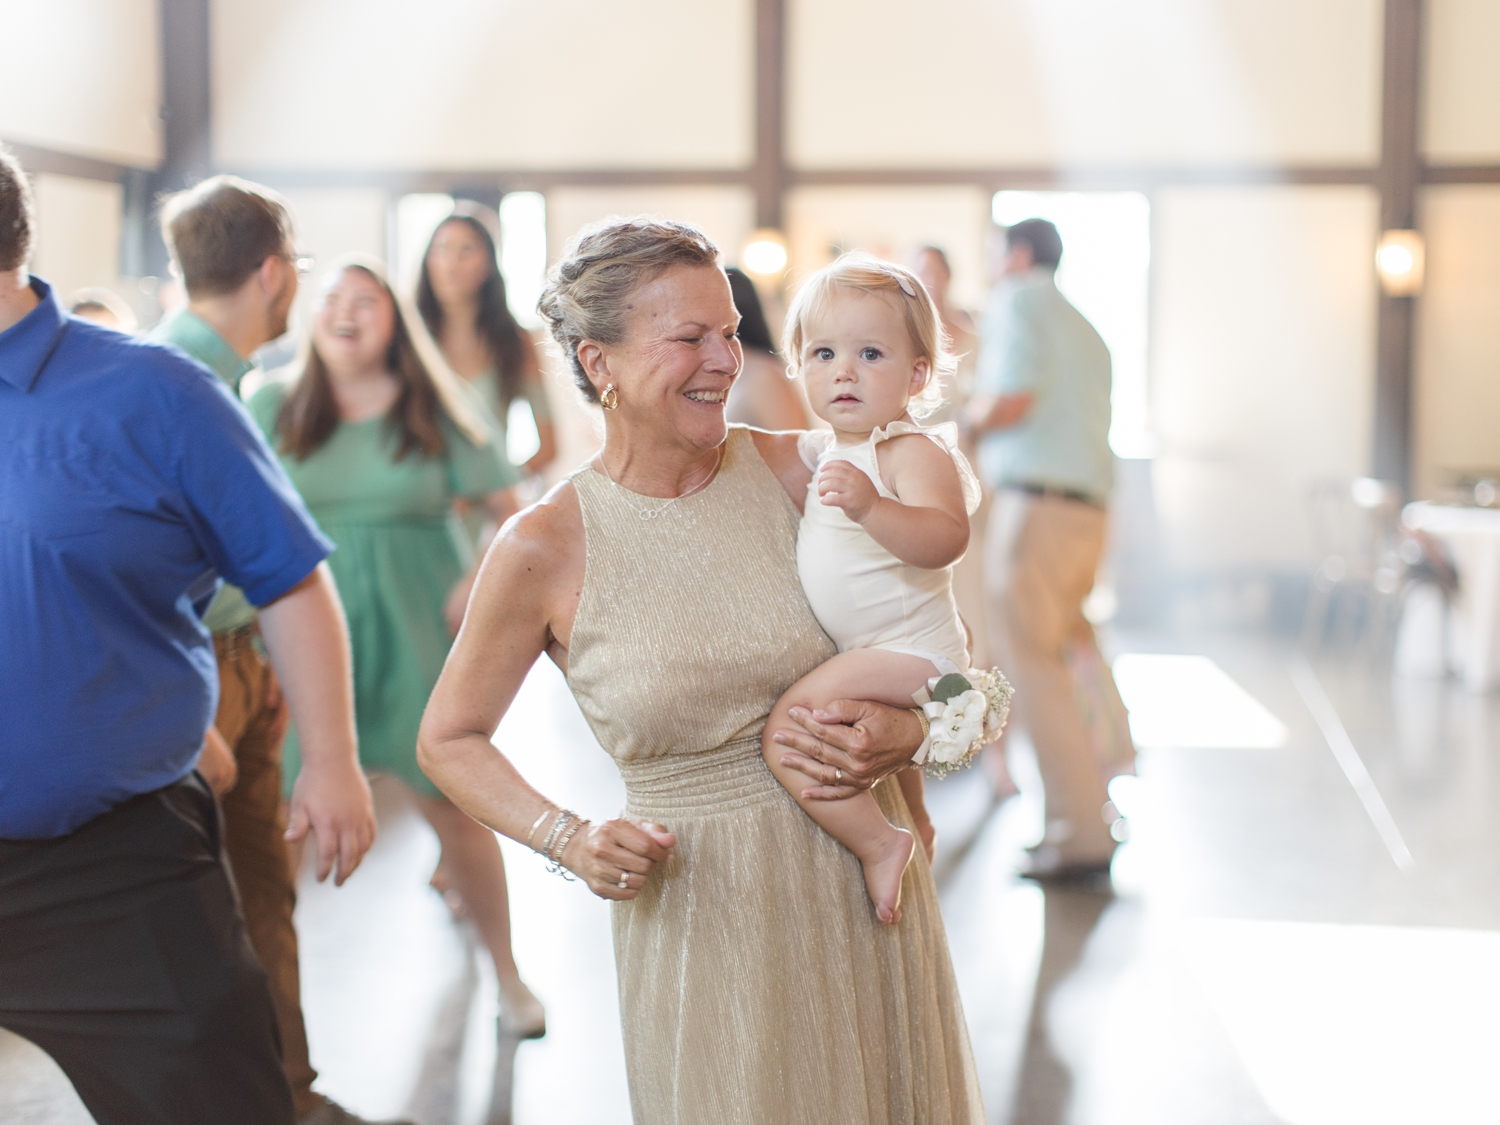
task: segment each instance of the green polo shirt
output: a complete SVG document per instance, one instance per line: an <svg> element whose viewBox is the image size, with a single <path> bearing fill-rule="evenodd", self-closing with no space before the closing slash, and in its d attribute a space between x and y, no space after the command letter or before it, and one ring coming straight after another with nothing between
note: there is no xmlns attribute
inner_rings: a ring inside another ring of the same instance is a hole
<svg viewBox="0 0 1500 1125"><path fill-rule="evenodd" d="M1077 491L1106 504L1113 484L1114 457L1107 439L1111 421L1112 366L1110 352L1096 330L1056 288L1051 270L1038 269L1006 281L994 290L987 310L976 374L976 389L986 395L1032 394L1032 406L1018 425L984 435L979 448L981 477L990 488L1025 485Z"/></svg>
<svg viewBox="0 0 1500 1125"><path fill-rule="evenodd" d="M255 366L243 358L204 320L184 308L165 318L149 335L153 341L173 345L211 369L238 395L241 379ZM204 623L215 636L230 633L254 622L257 613L240 589L226 583L221 588L203 617Z"/></svg>

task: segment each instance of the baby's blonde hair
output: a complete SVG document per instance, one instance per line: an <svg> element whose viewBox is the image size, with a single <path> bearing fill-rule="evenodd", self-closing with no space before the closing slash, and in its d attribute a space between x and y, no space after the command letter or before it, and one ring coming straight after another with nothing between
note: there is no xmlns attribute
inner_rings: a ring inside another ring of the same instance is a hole
<svg viewBox="0 0 1500 1125"><path fill-rule="evenodd" d="M908 410L914 418L924 418L942 405L941 377L956 373L958 358L949 350L950 340L932 299L914 273L903 267L877 258L860 250L843 254L833 263L809 277L797 290L787 314L783 337L783 352L792 375L799 375L808 322L824 311L836 290L890 295L902 310L904 322L915 353L929 362L929 376L923 389L909 400Z"/></svg>

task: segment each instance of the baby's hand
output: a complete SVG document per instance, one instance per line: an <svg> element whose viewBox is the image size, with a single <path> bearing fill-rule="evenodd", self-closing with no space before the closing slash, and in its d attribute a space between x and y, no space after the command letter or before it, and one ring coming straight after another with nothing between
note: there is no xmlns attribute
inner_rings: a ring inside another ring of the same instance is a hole
<svg viewBox="0 0 1500 1125"><path fill-rule="evenodd" d="M826 464L819 475L818 491L822 504L841 508L850 519L859 524L863 524L873 510L879 498L879 494L870 478L850 462L842 460L833 460Z"/></svg>

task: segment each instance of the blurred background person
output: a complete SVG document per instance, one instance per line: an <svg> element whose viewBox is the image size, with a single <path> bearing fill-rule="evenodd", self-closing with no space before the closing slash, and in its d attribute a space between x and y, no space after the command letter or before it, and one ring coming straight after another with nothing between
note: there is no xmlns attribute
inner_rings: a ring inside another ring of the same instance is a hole
<svg viewBox="0 0 1500 1125"><path fill-rule="evenodd" d="M498 224L490 211L468 201L459 201L452 215L437 226L423 257L416 290L416 304L425 325L450 368L477 391L498 424L499 446L503 453L510 409L517 400L523 400L532 412L540 448L523 466L528 475L539 474L557 457L555 428L534 342L512 315L491 229Z"/></svg>
<svg viewBox="0 0 1500 1125"><path fill-rule="evenodd" d="M125 301L110 290L100 287L88 287L75 292L69 300L67 307L70 314L128 334L133 334L139 329L136 314Z"/></svg>
<svg viewBox="0 0 1500 1125"><path fill-rule="evenodd" d="M773 336L757 290L751 278L742 270L731 266L726 269L735 305L741 317L739 335L744 357L739 374L732 384L726 407L727 421L773 431L806 429L809 424L809 415L798 384L788 377L786 365L777 354Z"/></svg>
<svg viewBox="0 0 1500 1125"><path fill-rule="evenodd" d="M418 806L438 836L447 870L496 966L502 1007L501 1030L527 1039L545 1034L544 1009L520 978L512 953L505 868L495 835L445 800L416 764L416 740L420 719L463 615L477 567L451 520L457 500L482 506L497 525L514 513L517 475L495 440L496 424L443 363L419 319L403 310L377 261L350 258L327 276L300 367L291 382L273 381L251 397L250 409L321 527L337 545L331 564L349 619L361 761L366 769L391 774L415 793ZM289 773L296 767L296 731L286 750Z"/></svg>
<svg viewBox="0 0 1500 1125"><path fill-rule="evenodd" d="M951 270L946 252L940 246L924 245L911 256L911 265L934 302L950 339L949 350L957 357L958 367L952 377L943 377L943 404L927 421L929 425L959 419L972 393L979 341L971 315L951 300ZM986 668L994 664L984 600L982 559L985 530L992 499L987 489L978 510L970 517L970 547L953 569L953 589L959 611L970 633L971 659L975 667ZM1002 754L986 755L998 796L1010 796L1016 791L1004 766ZM971 439L961 443L971 463L976 462L976 450Z"/></svg>
<svg viewBox="0 0 1500 1125"><path fill-rule="evenodd" d="M1081 646L1098 655L1092 627L1082 612L1104 550L1107 503L1113 482L1113 456L1108 440L1111 412L1111 356L1099 333L1057 289L1054 278L1064 249L1055 226L1044 219L1029 219L1011 226L997 242L996 286L987 309L974 395L964 417L979 441L981 475L995 494L984 553L991 636L1001 665L1016 684L1017 717L1030 733L1045 791L1045 836L1031 851L1022 873L1041 880L1074 881L1107 874L1117 844L1103 812L1109 800L1088 724L1079 703L1069 648ZM1095 660L1096 672L1115 693L1107 663Z"/></svg>
<svg viewBox="0 0 1500 1125"><path fill-rule="evenodd" d="M942 409L927 419L929 425L956 418L972 392L979 340L971 314L951 301L951 269L946 252L940 246L924 245L911 256L910 264L936 305L944 328L950 339L950 350L958 359L958 371L949 379L944 380Z"/></svg>
<svg viewBox="0 0 1500 1125"><path fill-rule="evenodd" d="M335 1125L363 1120L311 1089L318 1075L311 1065L301 1001L297 937L293 922L296 876L286 842L281 746L290 720L283 689L264 651L254 607L236 586L225 584L202 618L213 636L220 686L218 707L198 767L223 803L228 851L251 940L270 978L282 1039L283 1061L300 1121L312 1125ZM289 206L280 194L243 180L220 175L167 199L161 211L162 233L188 301L156 326L149 338L176 347L215 373L236 398L256 350L284 334L299 285L299 255ZM366 802L370 799L362 775L352 776Z"/></svg>

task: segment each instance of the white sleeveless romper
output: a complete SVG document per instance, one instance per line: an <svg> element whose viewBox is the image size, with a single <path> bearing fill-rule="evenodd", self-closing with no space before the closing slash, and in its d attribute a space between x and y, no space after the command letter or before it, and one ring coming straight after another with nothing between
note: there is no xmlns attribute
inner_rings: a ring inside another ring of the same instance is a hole
<svg viewBox="0 0 1500 1125"><path fill-rule="evenodd" d="M951 567L933 571L911 566L892 555L838 507L824 504L816 491L821 468L831 460L846 460L869 476L881 497L898 499L881 479L876 454L878 443L907 434L922 434L940 445L953 459L963 485L966 510L972 515L980 500L980 486L964 455L957 448L957 426L951 423L931 428L897 420L857 445L840 445L831 431L808 431L799 438L799 452L813 473L797 538L798 573L812 610L840 652L856 649L883 649L918 656L932 662L939 674L968 670L967 637L951 591Z"/></svg>

